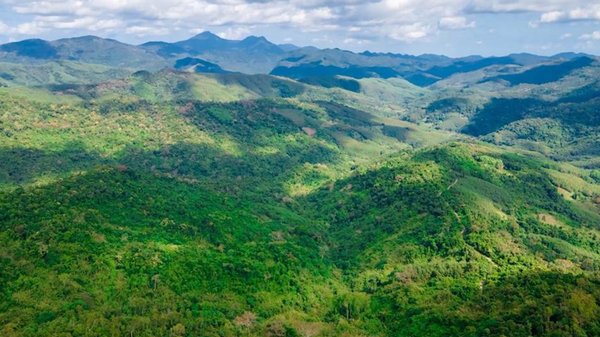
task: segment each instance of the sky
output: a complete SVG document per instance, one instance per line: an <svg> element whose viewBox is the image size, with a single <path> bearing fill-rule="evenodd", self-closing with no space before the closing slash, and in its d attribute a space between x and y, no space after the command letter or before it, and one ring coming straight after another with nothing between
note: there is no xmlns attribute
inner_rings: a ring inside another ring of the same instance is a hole
<svg viewBox="0 0 600 337"><path fill-rule="evenodd" d="M0 0L0 43L33 38L53 39L85 35L96 35L135 44L153 40L178 41L207 30L228 39L240 39L250 35L264 36L275 43L289 43L301 46L334 47L355 51L370 51L415 54L432 53L452 56L479 55L504 55L515 52L526 52L547 55L568 51L584 52L600 55L600 0L321 0L91 0L52 0L38 1L16 0Z"/></svg>

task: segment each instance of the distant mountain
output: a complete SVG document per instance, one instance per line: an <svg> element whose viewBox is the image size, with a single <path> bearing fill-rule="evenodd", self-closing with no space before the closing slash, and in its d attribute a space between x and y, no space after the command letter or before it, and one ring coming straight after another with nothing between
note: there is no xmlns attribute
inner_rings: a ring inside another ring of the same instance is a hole
<svg viewBox="0 0 600 337"><path fill-rule="evenodd" d="M500 70L504 70L506 66L515 66L519 67L538 64L554 60L548 57L524 53L519 54L512 54L500 57L492 57L472 56L450 60L443 65L437 65L425 70L416 72L408 75L405 78L416 85L423 86L427 86L457 74L469 73L496 66Z"/></svg>
<svg viewBox="0 0 600 337"><path fill-rule="evenodd" d="M426 73L435 76L439 78L446 78L454 74L459 73L469 72L481 69L489 66L494 65L518 64L513 58L509 57L493 57L491 58L484 58L474 61L466 61L458 60L447 66L435 66L427 70Z"/></svg>
<svg viewBox="0 0 600 337"><path fill-rule="evenodd" d="M46 41L37 39L11 43L0 46L0 61L19 62L57 60L65 60L119 67L154 70L167 66L168 64L163 58L142 48L130 45L114 40L101 38L93 36L83 36L81 37L69 38L52 41Z"/></svg>
<svg viewBox="0 0 600 337"><path fill-rule="evenodd" d="M288 68L292 69L305 67L308 64L319 64L325 67L330 66L340 68L347 68L351 67L360 68L372 67L389 68L398 73L406 73L417 70L422 70L430 68L437 65L442 65L449 64L452 59L445 57L441 57L429 55L414 56L410 55L386 53L374 53L370 52L356 53L349 51L336 48L332 49L319 49L312 47L301 48L289 53L286 58L282 59L279 63L277 69Z"/></svg>
<svg viewBox="0 0 600 337"><path fill-rule="evenodd" d="M507 83L511 84L528 83L540 84L553 81L569 73L569 61L577 68L587 67L583 60L594 60L593 56L580 53L563 53L552 56L542 56L526 53L511 54L506 56L486 57L478 55L456 58L433 54L413 55L365 51L360 53L339 49L321 49L314 47L300 47L289 44L278 45L261 36L249 36L240 40L225 39L210 32L203 32L188 39L176 42L151 41L137 47L111 39L106 39L93 36L86 36L49 41L34 39L0 45L0 62L23 64L37 64L59 61L67 61L101 65L131 71L144 70L155 71L166 68L207 73L239 72L249 74L268 74L285 77L303 82L328 88L337 87L356 92L360 91L360 84L354 80L366 78L402 78L415 85L422 87L437 86L446 87L453 84L457 87L471 86L480 83ZM84 78L69 78L74 83L85 82ZM60 77L49 81L63 83ZM9 70L3 80L12 76ZM568 62L562 66L554 67L561 62ZM85 74L78 71L71 74ZM104 74L120 73L111 71ZM94 78L107 78L102 75Z"/></svg>
<svg viewBox="0 0 600 337"><path fill-rule="evenodd" d="M587 57L594 58L595 56L590 54L584 53L564 52L565 53L560 53L555 55L550 58L555 59L573 59L583 57Z"/></svg>
<svg viewBox="0 0 600 337"><path fill-rule="evenodd" d="M354 91L358 88L353 84L346 81L340 81L339 76L350 77L357 79L368 78L381 78L404 77L410 80L409 74L428 68L440 63L445 64L449 62L449 58L430 55L415 56L398 54L364 52L359 54L339 49L318 49L310 46L309 48L301 48L288 53L287 57L281 60L271 72L272 75L283 76L313 84L321 84L327 87L336 86Z"/></svg>
<svg viewBox="0 0 600 337"><path fill-rule="evenodd" d="M279 46L262 37L250 36L242 40L227 40L209 32L204 32L189 39L173 43L157 41L144 43L140 46L134 46L110 39L106 39L93 36L86 36L49 41L34 39L0 45L0 62L23 63L43 63L55 60L64 60L141 70L142 69L155 71L165 67L173 67L178 60L188 57L200 59L227 70L249 73L268 73L287 52L299 48L292 45Z"/></svg>
<svg viewBox="0 0 600 337"><path fill-rule="evenodd" d="M516 65L521 66L550 61L552 58L527 54L514 54L502 57L492 57L472 56L454 59L444 56L427 54L416 56L403 54L364 52L358 53L337 49L329 49L301 48L290 53L272 70L271 75L285 76L300 80L317 76L324 77L347 76L356 78L375 77L387 78L394 77L401 77L418 86L428 86L441 80L460 73L468 73L492 66Z"/></svg>
<svg viewBox="0 0 600 337"><path fill-rule="evenodd" d="M594 61L594 59L587 57L579 57L562 62L538 66L516 74L501 75L487 80L502 80L507 81L512 85L516 85L525 83L532 84L542 84L556 81L576 70L591 65Z"/></svg>
<svg viewBox="0 0 600 337"><path fill-rule="evenodd" d="M176 61L174 68L178 70L182 70L193 71L199 73L229 73L216 64L212 63L196 58L187 57Z"/></svg>
<svg viewBox="0 0 600 337"><path fill-rule="evenodd" d="M552 56L542 56L525 53L514 54L498 57L485 57L476 55L459 58L450 58L445 56L426 54L417 56L401 54L385 53L378 53L367 51L358 53L337 49L300 48L288 53L287 57L281 60L270 74L289 77L299 80L314 79L321 76L321 82L331 82L330 78L338 76L347 76L356 78L377 77L384 78L401 77L418 86L425 87L456 75L474 72L495 67L496 75L500 76L505 72L514 72L514 68L520 69L560 61L569 61L588 56L584 54L572 53L565 53Z"/></svg>
<svg viewBox="0 0 600 337"><path fill-rule="evenodd" d="M0 50L4 55L2 56L9 57L11 56L16 57L21 57L37 59L53 59L58 58L57 51L55 47L47 41L39 39L30 39L17 42L9 43L0 46Z"/></svg>
<svg viewBox="0 0 600 337"><path fill-rule="evenodd" d="M287 52L293 51L302 48L293 44L279 44L278 46L283 50Z"/></svg>
<svg viewBox="0 0 600 337"><path fill-rule="evenodd" d="M163 57L170 58L197 57L219 65L226 70L243 72L248 73L268 73L286 53L290 46L285 49L269 41L265 37L250 36L242 40L232 40L224 39L210 32L203 32L189 39L173 43L161 42L149 42L141 45L142 48L152 51Z"/></svg>
<svg viewBox="0 0 600 337"><path fill-rule="evenodd" d="M235 46L235 41L231 41L223 39L216 35L210 32L203 32L189 39L172 44L186 51L192 53L200 54L200 53L212 50L219 50L231 48Z"/></svg>
<svg viewBox="0 0 600 337"><path fill-rule="evenodd" d="M330 65L325 65L320 61L312 63L305 63L297 67L277 67L270 73L274 75L283 76L299 79L318 77L347 76L359 79L361 78L376 77L386 78L395 77L400 74L392 68L388 67L364 67L353 65L345 67L341 67Z"/></svg>
<svg viewBox="0 0 600 337"><path fill-rule="evenodd" d="M162 57L167 58L172 58L177 57L177 55L183 54L187 53L185 49L179 46L167 42L155 41L144 43L141 47L145 49L153 52Z"/></svg>

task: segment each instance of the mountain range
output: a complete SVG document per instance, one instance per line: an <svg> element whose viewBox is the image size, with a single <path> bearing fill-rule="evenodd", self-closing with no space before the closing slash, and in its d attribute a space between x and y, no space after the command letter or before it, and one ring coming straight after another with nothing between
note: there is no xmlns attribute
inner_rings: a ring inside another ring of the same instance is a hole
<svg viewBox="0 0 600 337"><path fill-rule="evenodd" d="M227 71L239 72L252 74L267 73L299 79L318 76L349 76L357 78L372 77L403 77L415 85L426 86L457 73L467 73L495 65L531 66L544 63L565 61L590 55L571 53L564 53L548 57L526 54L515 54L502 57L490 57L472 56L457 58L426 54L418 56L384 53L363 52L358 53L337 49L320 49L313 47L299 47L292 45L277 45L262 37L250 36L241 40L227 40L209 32L203 32L186 40L171 43L159 41L146 42L138 46L130 45L111 39L105 39L93 36L87 36L49 41L33 39L0 45L0 60L7 62L45 62L53 60L74 61L123 68L154 70L174 66L179 59L190 57L201 59L218 65Z"/></svg>
<svg viewBox="0 0 600 337"><path fill-rule="evenodd" d="M0 45L0 247L0 336L240 336L295 337L368 336L386 337L507 336L600 336L600 64L596 56L576 53L541 56L521 53L498 57L422 55L362 52L274 44L260 36L231 41L206 32L180 42L148 42L138 46L90 36L47 41L34 39Z"/></svg>

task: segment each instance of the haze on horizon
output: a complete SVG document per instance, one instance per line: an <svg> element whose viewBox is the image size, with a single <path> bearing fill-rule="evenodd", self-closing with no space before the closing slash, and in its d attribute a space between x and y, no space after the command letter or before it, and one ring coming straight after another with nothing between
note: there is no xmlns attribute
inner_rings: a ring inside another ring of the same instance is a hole
<svg viewBox="0 0 600 337"><path fill-rule="evenodd" d="M301 46L334 47L356 51L365 50L414 54L430 53L458 56L474 54L487 55L502 55L517 52L526 52L547 55L568 51L600 54L600 0L418 0L289 0L285 1L247 0L157 0L150 4L141 0L58 0L33 1L0 0L0 43L32 38L53 39L84 35L94 35L111 38L130 43L140 43L151 40L174 41L184 39L201 31L209 30L224 38L239 39L249 35L261 35L276 43L289 43Z"/></svg>

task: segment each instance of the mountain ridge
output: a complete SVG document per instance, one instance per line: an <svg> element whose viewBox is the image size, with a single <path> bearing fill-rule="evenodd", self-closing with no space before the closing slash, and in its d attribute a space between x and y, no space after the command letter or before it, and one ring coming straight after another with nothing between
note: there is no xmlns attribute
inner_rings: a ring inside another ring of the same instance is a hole
<svg viewBox="0 0 600 337"><path fill-rule="evenodd" d="M377 67L390 69L387 71L411 80L420 85L429 85L457 72L459 64L470 65L472 71L477 63L492 65L504 60L521 65L529 65L561 59L568 60L592 55L581 53L562 53L550 56L542 56L525 53L512 54L500 57L486 57L475 55L454 58L431 54L413 55L364 51L359 53L333 48L298 47L293 45L278 45L271 42L263 36L255 36L251 35L239 40L230 40L222 38L212 32L206 31L177 42L151 41L135 46L112 39L89 35L50 41L34 39L8 43L0 45L0 59L10 62L62 60L70 60L114 66L124 66L138 69L147 68L156 70L162 67L173 66L176 60L186 57L193 57L217 64L226 70L250 73L270 73L283 66L300 67L309 60L318 61L328 60L330 66L343 67L350 65L359 68ZM441 74L436 73L435 67L451 67L455 70ZM103 52L108 49L112 51L104 55L92 55L91 51ZM298 65L288 60L304 58Z"/></svg>

